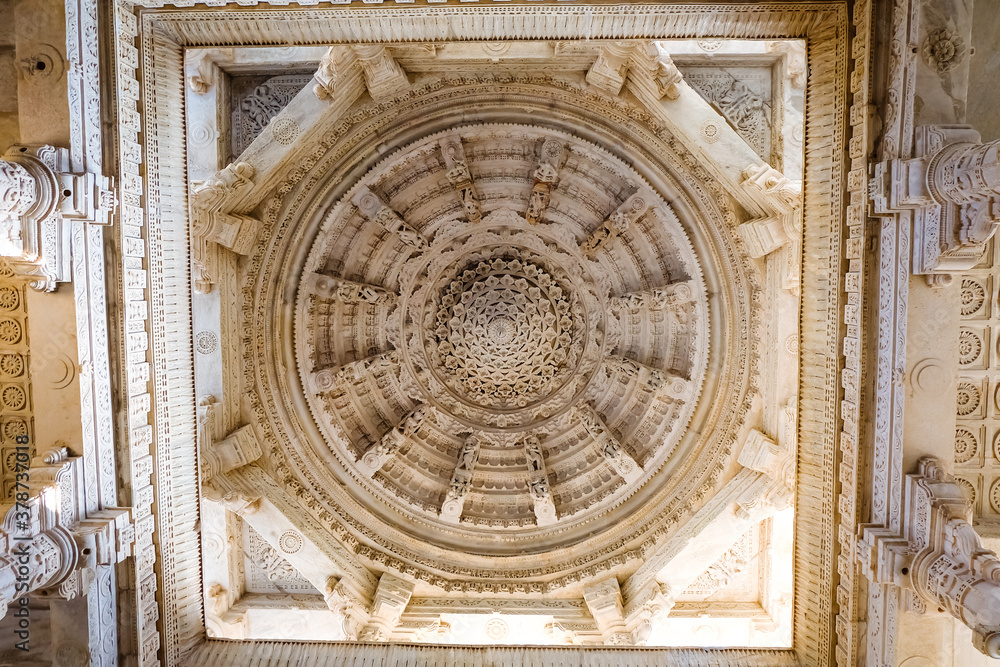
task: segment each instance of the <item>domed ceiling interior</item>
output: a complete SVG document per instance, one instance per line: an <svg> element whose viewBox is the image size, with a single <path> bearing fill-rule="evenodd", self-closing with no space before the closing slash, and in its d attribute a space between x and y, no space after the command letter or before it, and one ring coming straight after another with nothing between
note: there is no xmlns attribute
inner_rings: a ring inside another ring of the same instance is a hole
<svg viewBox="0 0 1000 667"><path fill-rule="evenodd" d="M201 424L203 573L209 636L232 638L413 642L745 646L791 646L793 496L797 414L802 123L805 52L801 41L604 42L588 41L215 49L188 49L186 115L191 186L196 382ZM206 92L198 83L211 75L218 84ZM222 197L236 204L216 213Z"/></svg>

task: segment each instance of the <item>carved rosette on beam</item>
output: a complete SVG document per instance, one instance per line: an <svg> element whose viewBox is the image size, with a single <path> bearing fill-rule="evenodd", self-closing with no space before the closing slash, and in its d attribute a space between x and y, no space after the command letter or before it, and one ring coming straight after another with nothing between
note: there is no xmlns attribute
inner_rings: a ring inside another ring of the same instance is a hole
<svg viewBox="0 0 1000 667"><path fill-rule="evenodd" d="M870 187L874 214L885 215L904 210L914 210L913 273L918 274L949 274L970 269L979 262L1000 221L1000 140L983 144L979 133L968 126L921 126L915 130L914 159L899 159L876 165Z"/></svg>
<svg viewBox="0 0 1000 667"><path fill-rule="evenodd" d="M216 253L219 246L240 255L247 255L251 253L257 241L261 226L260 220L246 214L223 210L224 202L232 200L253 187L254 167L247 163L236 163L228 166L211 179L202 183L193 183L189 200L192 232L192 260L195 266L195 289L202 294L210 292L218 275Z"/></svg>
<svg viewBox="0 0 1000 667"><path fill-rule="evenodd" d="M963 489L947 474L936 459L925 457L918 462L916 473L907 475L905 482L903 516L900 532L872 524L862 525L858 553L863 572L873 583L897 585L916 597L914 608L942 608L973 630L973 644L983 653L993 658L1000 658L1000 560L994 552L984 547L972 524L972 506Z"/></svg>
<svg viewBox="0 0 1000 667"><path fill-rule="evenodd" d="M466 496L471 488L472 477L478 460L481 437L474 435L469 435L464 441L459 456L440 514L442 520L452 523L460 522Z"/></svg>
<svg viewBox="0 0 1000 667"><path fill-rule="evenodd" d="M109 224L111 214L116 206L116 199L109 187L109 179L90 173L70 174L70 158L68 149L45 146L13 146L3 156L0 167L0 253L17 275L31 280L33 289L47 292L54 291L58 283L71 281L70 223L74 221Z"/></svg>

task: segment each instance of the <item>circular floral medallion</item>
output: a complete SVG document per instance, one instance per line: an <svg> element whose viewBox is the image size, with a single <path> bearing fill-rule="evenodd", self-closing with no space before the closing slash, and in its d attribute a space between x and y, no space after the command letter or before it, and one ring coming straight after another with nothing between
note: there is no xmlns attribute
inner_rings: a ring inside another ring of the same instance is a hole
<svg viewBox="0 0 1000 667"><path fill-rule="evenodd" d="M978 360L982 353L982 342L979 336L974 332L968 329L961 329L959 339L959 361L960 365L968 365L972 364Z"/></svg>
<svg viewBox="0 0 1000 667"><path fill-rule="evenodd" d="M971 460L976 454L978 450L978 441L974 433L968 429L961 427L956 428L955 447L955 463L965 463Z"/></svg>
<svg viewBox="0 0 1000 667"><path fill-rule="evenodd" d="M967 317L975 314L984 306L986 294L984 286L978 281L972 278L966 277L962 279L961 288L961 315Z"/></svg>
<svg viewBox="0 0 1000 667"><path fill-rule="evenodd" d="M957 414L960 416L967 416L974 413L979 408L981 401L980 391L972 382L962 381L958 383L957 394Z"/></svg>

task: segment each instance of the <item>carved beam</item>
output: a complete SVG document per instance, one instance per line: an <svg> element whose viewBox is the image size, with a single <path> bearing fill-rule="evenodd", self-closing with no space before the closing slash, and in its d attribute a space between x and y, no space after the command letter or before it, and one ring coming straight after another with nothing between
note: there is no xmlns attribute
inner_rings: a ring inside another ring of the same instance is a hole
<svg viewBox="0 0 1000 667"><path fill-rule="evenodd" d="M605 580L585 587L583 592L585 601L602 635L605 644L630 646L635 644L633 635L627 629L624 616L624 607L618 580L614 577Z"/></svg>
<svg viewBox="0 0 1000 667"><path fill-rule="evenodd" d="M0 253L17 275L31 280L33 289L48 292L54 291L58 283L71 281L70 222L75 221L108 224L116 203L107 178L90 173L70 174L70 157L67 149L44 146L12 146L0 161Z"/></svg>
<svg viewBox="0 0 1000 667"><path fill-rule="evenodd" d="M581 250L588 258L593 259L601 249L606 247L632 224L641 218L649 208L649 198L642 194L636 193L631 196L616 209L600 227L591 232L580 245Z"/></svg>
<svg viewBox="0 0 1000 667"><path fill-rule="evenodd" d="M902 521L898 533L882 526L870 524L862 525L857 554L864 573L874 583L896 585L913 594L921 604L945 610L973 630L973 643L979 651L993 658L1000 658L1000 561L995 553L984 547L972 524L972 507L964 492L945 471L936 459L925 457L918 462L917 472L906 476Z"/></svg>
<svg viewBox="0 0 1000 667"><path fill-rule="evenodd" d="M410 226L394 211L382 202L378 196L365 186L361 186L353 197L352 202L366 218L381 226L389 232L397 235L402 242L420 251L426 250L428 246L426 240L421 233Z"/></svg>
<svg viewBox="0 0 1000 667"><path fill-rule="evenodd" d="M617 473L628 482L638 481L643 476L643 470L623 448L619 442L607 427L603 420L597 412L590 408L580 409L581 422L593 439L602 456Z"/></svg>
<svg viewBox="0 0 1000 667"><path fill-rule="evenodd" d="M876 165L870 187L874 214L885 215L904 210L914 210L914 243L913 270L915 274L946 274L967 270L977 264L1000 223L1000 140L983 144L979 133L968 126L920 126L915 131L915 158L907 160L894 160Z"/></svg>
<svg viewBox="0 0 1000 667"><path fill-rule="evenodd" d="M318 392L327 392L342 384L358 382L368 377L377 370L397 367L399 363L398 351L394 350L363 359L353 361L338 367L332 367L315 370L308 378L312 390Z"/></svg>
<svg viewBox="0 0 1000 667"><path fill-rule="evenodd" d="M442 520L452 523L459 523L464 507L465 498L471 487L472 478L478 458L481 441L480 437L473 434L466 437L460 452L440 514Z"/></svg>
<svg viewBox="0 0 1000 667"><path fill-rule="evenodd" d="M473 223L479 223L482 218L482 211L471 173L467 165L466 158L460 137L453 135L442 139L440 146L448 170L447 177L449 181L456 190L463 204L468 220Z"/></svg>
<svg viewBox="0 0 1000 667"><path fill-rule="evenodd" d="M379 579L371 610L369 623L363 628L358 637L360 641L379 642L389 641L391 636L412 596L414 584L384 572Z"/></svg>
<svg viewBox="0 0 1000 667"><path fill-rule="evenodd" d="M428 410L426 406L420 405L404 417L398 425L383 435L380 441L368 449L358 462L359 466L364 474L371 477L392 458L404 442L417 433L427 415Z"/></svg>
<svg viewBox="0 0 1000 667"><path fill-rule="evenodd" d="M532 499L537 526L545 526L554 524L558 519L550 488L544 460L544 456L539 437L530 434L523 441L528 477L529 493Z"/></svg>
<svg viewBox="0 0 1000 667"><path fill-rule="evenodd" d="M538 224L543 216L550 200L551 192L556 186L558 178L558 170L562 157L564 149L563 143L553 139L548 139L543 144L541 150L541 159L533 175L534 183L529 197L529 201L525 216L526 221L530 224Z"/></svg>

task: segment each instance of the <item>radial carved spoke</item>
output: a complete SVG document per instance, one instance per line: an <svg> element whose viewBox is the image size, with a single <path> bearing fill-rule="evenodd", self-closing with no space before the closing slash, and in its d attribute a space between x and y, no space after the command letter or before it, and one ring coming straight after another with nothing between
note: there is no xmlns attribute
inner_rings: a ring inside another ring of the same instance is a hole
<svg viewBox="0 0 1000 667"><path fill-rule="evenodd" d="M396 301L396 294L379 286L356 282L316 273L309 273L303 280L304 289L322 298L339 301L346 304L393 305Z"/></svg>
<svg viewBox="0 0 1000 667"><path fill-rule="evenodd" d="M367 187L360 187L352 199L352 201L366 218L381 226L391 233L396 234L402 242L420 251L426 250L428 246L426 239L416 230L408 224L393 210L381 201L379 197Z"/></svg>
<svg viewBox="0 0 1000 667"><path fill-rule="evenodd" d="M694 300L694 292L689 281L680 281L649 290L628 293L610 298L610 306L617 314L628 313L638 313L644 310L653 311L660 311L675 310Z"/></svg>
<svg viewBox="0 0 1000 667"><path fill-rule="evenodd" d="M332 367L315 370L309 378L316 392L328 392L339 386L346 384L353 384L382 371L396 368L399 364L399 356L397 351L392 350L362 359L353 361L338 367Z"/></svg>
<svg viewBox="0 0 1000 667"><path fill-rule="evenodd" d="M589 234L580 247L584 255L592 260L600 250L606 248L619 236L644 215L649 208L649 200L647 196L636 193L631 196L596 229Z"/></svg>
<svg viewBox="0 0 1000 667"><path fill-rule="evenodd" d="M605 361L607 369L621 376L632 378L644 378L654 393L658 396L663 396L674 399L681 399L687 395L689 384L687 379L675 373L651 367L636 361L617 355L609 355Z"/></svg>
<svg viewBox="0 0 1000 667"><path fill-rule="evenodd" d="M643 470L624 449L621 444L606 425L600 415L593 408L585 407L580 410L581 422L593 439L596 446L602 456L621 477L630 483L636 481L643 476Z"/></svg>
<svg viewBox="0 0 1000 667"><path fill-rule="evenodd" d="M464 507L465 498L471 487L472 476L478 460L481 438L475 435L469 435L464 442L442 507L440 516L442 520L452 523L459 523Z"/></svg>
<svg viewBox="0 0 1000 667"><path fill-rule="evenodd" d="M358 462L361 469L367 476L371 477L394 456L407 439L413 437L421 427L428 414L428 409L421 404L404 417L398 425L383 435L379 442L368 449Z"/></svg>

